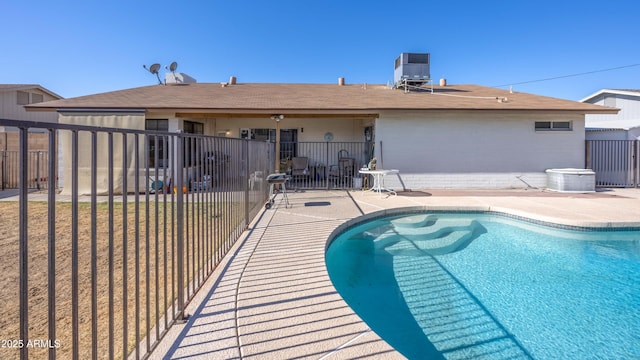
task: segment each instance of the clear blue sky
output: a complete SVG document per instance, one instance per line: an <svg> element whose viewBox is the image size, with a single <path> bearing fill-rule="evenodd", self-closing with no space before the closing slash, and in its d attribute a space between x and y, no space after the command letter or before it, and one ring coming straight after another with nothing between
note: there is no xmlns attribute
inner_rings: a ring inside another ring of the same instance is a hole
<svg viewBox="0 0 640 360"><path fill-rule="evenodd" d="M527 1L505 0L432 1L424 0L389 1L361 0L294 1L290 0L257 1L251 0L167 1L127 0L87 1L47 0L5 1L0 8L0 26L3 48L0 58L0 83L36 83L66 98L155 84L157 79L143 68L143 64L161 63L163 67L176 60L179 70L203 82L222 82L234 75L241 82L336 83L338 77L345 77L347 83L387 84L393 81L393 60L402 52L429 52L431 56L431 75L436 81L444 76L450 84L474 84L507 88L513 83L513 90L567 99L578 100L602 88L640 89L640 0L608 1ZM557 80L535 81L563 76Z"/></svg>

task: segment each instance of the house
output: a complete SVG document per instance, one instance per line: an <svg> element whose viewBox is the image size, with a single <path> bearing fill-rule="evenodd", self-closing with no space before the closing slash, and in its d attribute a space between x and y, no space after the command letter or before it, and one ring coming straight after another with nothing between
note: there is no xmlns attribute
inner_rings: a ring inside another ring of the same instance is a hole
<svg viewBox="0 0 640 360"><path fill-rule="evenodd" d="M617 114L587 114L585 118L585 125L586 129L585 138L589 141L588 158L589 167L596 171L596 183L601 186L636 187L640 184L638 169L640 165L640 160L637 155L640 142L640 90L601 89L579 101L585 103L601 105L607 107L621 109Z"/></svg>
<svg viewBox="0 0 640 360"><path fill-rule="evenodd" d="M25 105L40 103L55 100L63 99L61 96L39 85L27 84L0 84L0 119L19 120L50 122L57 122L59 116L54 113L28 113L25 109ZM4 138L17 136L17 134L8 135L7 133L16 132L16 128L7 128L0 126L0 142L0 149L6 150L5 143L1 142Z"/></svg>
<svg viewBox="0 0 640 360"><path fill-rule="evenodd" d="M55 100L63 99L61 96L39 85L29 84L0 84L0 118L14 120L42 121L47 122L56 122L58 118L57 114L53 113L28 113L23 106L33 104ZM0 126L0 132L4 132L8 130Z"/></svg>
<svg viewBox="0 0 640 360"><path fill-rule="evenodd" d="M600 105L613 108L618 108L621 110L616 114L588 114L585 119L586 127L586 140L633 140L640 139L640 90L628 90L602 89L580 100L580 102Z"/></svg>
<svg viewBox="0 0 640 360"><path fill-rule="evenodd" d="M583 168L585 163L585 136L584 127L586 114L615 114L618 110L597 105L473 85L448 85L444 80L439 84L420 83L415 86L395 86L364 84L347 84L342 77L336 84L240 83L233 77L227 83L183 83L148 86L29 105L30 111L54 111L58 113L60 123L96 125L125 128L191 132L230 137L249 137L259 140L271 140L279 134L296 143L319 142L331 143L372 141L378 168L397 169L400 173L385 180L387 186L399 189L442 188L503 188L546 187L545 170L551 168ZM368 157L358 157L355 166L367 165Z"/></svg>
<svg viewBox="0 0 640 360"><path fill-rule="evenodd" d="M25 105L34 104L55 100L64 99L61 96L39 85L31 84L0 84L0 119L37 121L42 122L57 122L59 116L55 113L28 113L25 109ZM0 126L0 156L2 160L0 170L0 188L12 187L18 187L17 174L13 172L17 170L17 152L19 148L19 134L17 128ZM48 148L47 134L40 132L36 129L32 129L28 135L28 149L33 152L46 152ZM46 172L46 167L43 160L39 168L42 173ZM29 170L35 172L36 164L29 164ZM30 173L31 179L36 175Z"/></svg>

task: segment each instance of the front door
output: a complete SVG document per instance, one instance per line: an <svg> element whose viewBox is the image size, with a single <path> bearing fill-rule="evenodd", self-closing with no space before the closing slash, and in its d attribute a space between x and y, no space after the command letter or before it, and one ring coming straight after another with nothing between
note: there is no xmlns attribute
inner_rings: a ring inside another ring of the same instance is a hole
<svg viewBox="0 0 640 360"><path fill-rule="evenodd" d="M297 129L280 129L280 159L291 159L297 156L297 144L298 138L297 133Z"/></svg>

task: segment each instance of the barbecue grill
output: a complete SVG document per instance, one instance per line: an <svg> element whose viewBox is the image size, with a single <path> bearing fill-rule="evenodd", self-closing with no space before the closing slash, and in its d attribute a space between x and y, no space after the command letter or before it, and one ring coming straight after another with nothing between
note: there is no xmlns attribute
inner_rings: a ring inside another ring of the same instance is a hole
<svg viewBox="0 0 640 360"><path fill-rule="evenodd" d="M286 191L286 187L285 183L290 179L290 176L284 173L275 173L267 176L266 179L267 183L270 185L269 194L269 199L265 205L265 209L270 209L274 203L275 197L277 195L277 191L274 188L276 184L280 184L282 189L283 196L285 200L285 207L289 207L290 205Z"/></svg>

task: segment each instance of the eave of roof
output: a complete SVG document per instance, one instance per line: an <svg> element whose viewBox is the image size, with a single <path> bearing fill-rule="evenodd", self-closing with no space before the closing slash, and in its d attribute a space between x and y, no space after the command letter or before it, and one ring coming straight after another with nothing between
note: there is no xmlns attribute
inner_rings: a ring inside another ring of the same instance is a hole
<svg viewBox="0 0 640 360"><path fill-rule="evenodd" d="M632 89L602 89L596 92L595 92L580 100L578 101L582 102L586 102L595 98L603 94L608 94L625 95L629 96L640 97L640 90Z"/></svg>
<svg viewBox="0 0 640 360"><path fill-rule="evenodd" d="M48 94L53 97L60 99L64 99L63 97L37 84L0 84L0 91L21 91L26 90L37 89L42 91Z"/></svg>
<svg viewBox="0 0 640 360"><path fill-rule="evenodd" d="M149 86L34 104L25 107L29 110L63 111L67 109L145 109L149 111L169 110L179 112L218 113L346 113L377 113L381 111L479 110L546 111L566 111L584 113L615 114L618 110L597 105L504 90L474 85L459 85L433 86L433 93L429 90L407 92L381 85L356 84L352 85L322 84L281 84L243 83L232 85L224 85L212 83L197 83L165 86L159 85Z"/></svg>

